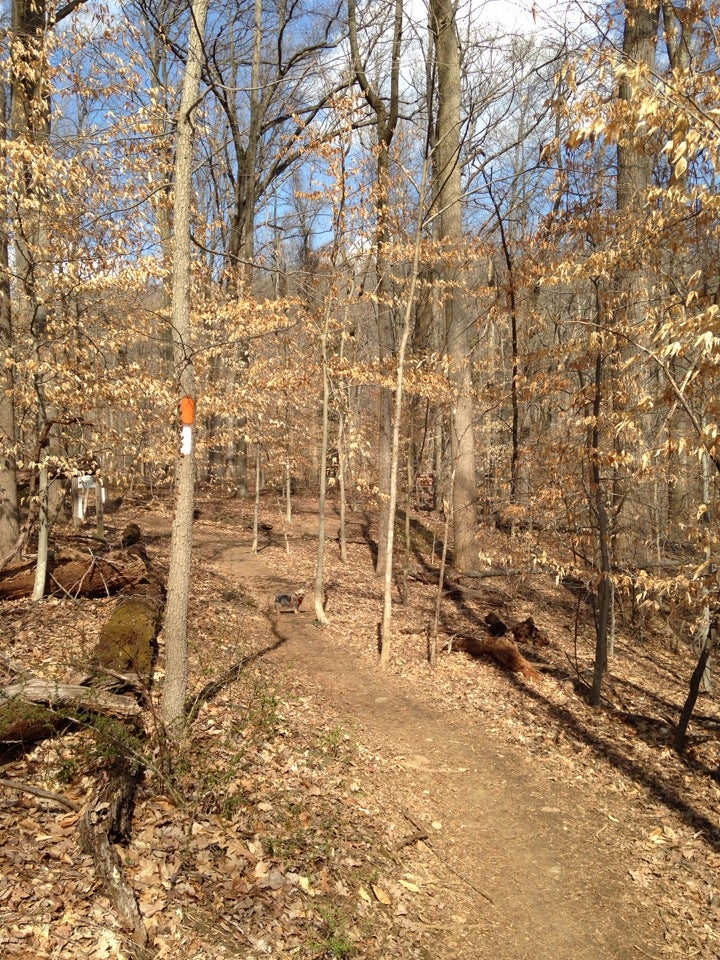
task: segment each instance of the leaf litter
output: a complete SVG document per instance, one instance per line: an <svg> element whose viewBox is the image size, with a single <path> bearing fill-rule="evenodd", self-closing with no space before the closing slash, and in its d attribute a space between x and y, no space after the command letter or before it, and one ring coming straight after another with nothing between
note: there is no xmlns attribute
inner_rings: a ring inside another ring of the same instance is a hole
<svg viewBox="0 0 720 960"><path fill-rule="evenodd" d="M246 666L199 709L192 729L169 770L165 758L151 755L135 808L132 839L119 853L154 945L144 956L199 960L227 957L438 957L438 932L451 922L462 929L472 917L474 898L461 881L454 890L431 845L443 824L417 813L429 836L396 849L412 827L383 784L393 769L406 768L407 757L379 755L338 725L336 711L309 689L299 688L257 656L271 640L260 584L239 585L207 561L202 544L241 525L238 517L199 523L201 544L194 562L190 628L195 694L242 662ZM662 956L716 958L720 952L720 863L716 842L698 822L717 825L720 805L717 734L694 741L685 764L665 744L668 707L683 701L685 675L677 655L658 646L638 657L627 640L618 645L620 663L608 679L608 699L617 709L593 712L576 693L576 679L568 669L568 649L589 663L589 637L574 643L551 584L527 603L521 585L491 586L483 610L499 601L504 613L553 621L555 637L537 699L490 664L469 664L464 656L443 657L434 673L425 665L423 625L435 599L430 587L410 583L408 603L396 606L393 675L454 711L484 716L495 734L524 751L553 778L591 783L596 792L599 842L609 826L626 846L627 870L639 898L652 901L665 936ZM50 800L0 787L0 948L4 957L117 958L140 956L123 934L76 838L77 815ZM14 663L40 676L61 678L90 651L112 602L59 600L37 605L17 600L3 605L2 650ZM328 556L329 625L322 637L328 645L350 644L368 664L375 658L378 589L363 546L351 545L348 565ZM93 734L81 730L39 744L23 756L5 760L2 777L43 787L81 806L91 791L99 750ZM290 588L313 582L315 543L298 539L289 555L278 546L273 551L273 568ZM145 516L162 531L152 542L157 563L165 562L167 516ZM609 809L618 796L624 801L623 823ZM717 702L704 700L703 711L717 719ZM448 605L443 617L450 625L458 614Z"/></svg>

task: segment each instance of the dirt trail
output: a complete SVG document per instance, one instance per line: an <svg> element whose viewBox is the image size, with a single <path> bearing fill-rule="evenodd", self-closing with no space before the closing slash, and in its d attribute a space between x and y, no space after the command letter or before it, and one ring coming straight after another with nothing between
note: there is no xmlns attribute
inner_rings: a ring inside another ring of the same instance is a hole
<svg viewBox="0 0 720 960"><path fill-rule="evenodd" d="M388 819L403 820L404 814L428 827L441 890L436 906L442 919L436 958L463 956L475 960L611 960L661 956L662 942L658 912L636 901L614 829L624 819L620 798L617 810L598 810L591 783L563 783L536 769L527 755L496 738L481 716L454 714L353 654L351 646L332 641L331 648L309 612L270 618L273 630L283 642L266 658L294 688L313 699L366 750L380 759L374 775L388 802ZM277 589L286 589L269 564L245 547L207 542L197 543L198 553L263 603Z"/></svg>

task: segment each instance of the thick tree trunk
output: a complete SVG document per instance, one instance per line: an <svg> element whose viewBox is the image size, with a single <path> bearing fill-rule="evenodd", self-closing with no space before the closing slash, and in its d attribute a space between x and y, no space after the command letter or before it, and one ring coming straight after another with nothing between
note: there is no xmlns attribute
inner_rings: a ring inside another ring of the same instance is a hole
<svg viewBox="0 0 720 960"><path fill-rule="evenodd" d="M474 408L471 362L474 344L473 327L466 307L460 150L461 98L460 56L453 0L431 0L430 20L435 39L437 62L438 106L434 177L434 212L437 239L445 245L443 261L439 270L440 278L444 283L442 290L451 380L454 396L451 418L451 446L454 475L452 515L453 520L455 564L458 569L474 568L477 552L475 543L477 498L475 470Z"/></svg>
<svg viewBox="0 0 720 960"><path fill-rule="evenodd" d="M650 73L655 68L659 21L660 3L655 0L625 0L625 23L623 39L623 57L630 68L640 65L646 67ZM654 157L651 151L644 150L634 142L630 132L617 143L617 207L619 212L640 211L645 205L645 192L651 181ZM629 102L638 95L638 90L624 73L619 83L618 96L620 100Z"/></svg>

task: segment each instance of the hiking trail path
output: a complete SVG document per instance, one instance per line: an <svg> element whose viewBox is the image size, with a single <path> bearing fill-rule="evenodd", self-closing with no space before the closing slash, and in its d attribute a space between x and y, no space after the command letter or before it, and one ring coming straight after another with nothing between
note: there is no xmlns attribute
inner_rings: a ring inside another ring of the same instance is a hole
<svg viewBox="0 0 720 960"><path fill-rule="evenodd" d="M382 796L389 820L404 821L407 834L420 825L427 833L425 866L434 873L432 912L437 920L437 959L461 956L473 960L620 960L661 956L663 952L662 916L649 899L639 899L625 859L621 835L627 797L597 799L591 781L565 782L540 768L515 745L503 741L482 717L452 709L358 654L350 642L330 641L315 623L311 596L298 614L267 615L269 637L278 639L263 659L287 688L317 704L318 713L349 733L368 762L361 776L372 780L375 796ZM207 532L196 534L196 556L262 604L277 591L288 591L288 579L274 565L271 551L252 552L250 544Z"/></svg>

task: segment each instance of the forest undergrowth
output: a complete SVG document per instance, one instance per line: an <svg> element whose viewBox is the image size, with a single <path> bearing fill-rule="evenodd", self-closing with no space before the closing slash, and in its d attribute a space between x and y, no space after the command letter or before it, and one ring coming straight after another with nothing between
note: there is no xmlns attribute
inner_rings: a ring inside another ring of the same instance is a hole
<svg viewBox="0 0 720 960"><path fill-rule="evenodd" d="M226 565L226 550L251 543L251 507L234 500L218 505L210 493L200 498L190 617L193 721L182 744L170 752L150 717L145 743L123 743L112 726L79 725L24 752L5 755L0 770L0 950L6 958L142 958L301 957L432 958L455 955L450 928L462 929L477 894L461 883L454 895L432 841L437 824L420 821L391 795L393 758L369 749L352 724L339 721L338 707L288 678L271 654L279 642L268 612L269 584L239 580ZM488 661L442 653L434 670L427 665L425 628L435 607L434 587L409 577L395 606L392 677L415 695L482 726L550 778L587 788L598 811L598 837L610 830L637 896L657 917L665 957L717 958L720 951L720 703L707 694L699 701L684 759L672 751L672 734L692 668L692 654L681 636L673 650L659 631L620 629L601 709L590 709L582 693L592 661L591 614L548 575L487 579L475 596L443 600L441 621L446 632L478 632L488 611L511 623L531 615L548 635L550 646L522 650L541 674L536 684L521 680ZM131 841L120 848L124 868L150 936L152 946L139 951L123 933L76 835L79 816L104 757L113 750L141 753L147 771L136 802ZM84 662L114 601L50 598L37 605L23 599L2 604L2 653L35 675L63 680ZM366 532L372 514L357 515L345 564L329 538L325 597L330 626L320 629L307 612L293 621L321 634L329 649L351 649L359 664L375 664L381 588L373 574ZM273 501L264 502L267 524L258 555L288 589L308 588L314 581L316 505L308 498L296 505L295 519L287 530ZM126 500L112 524L139 523L153 564L165 568L172 506L158 497L150 502ZM509 562L514 546L490 527L480 533L481 555ZM418 518L430 533L413 548L431 566L432 516ZM163 668L162 649L151 703L156 711ZM506 815L522 817L524 798L518 795L518 808Z"/></svg>

